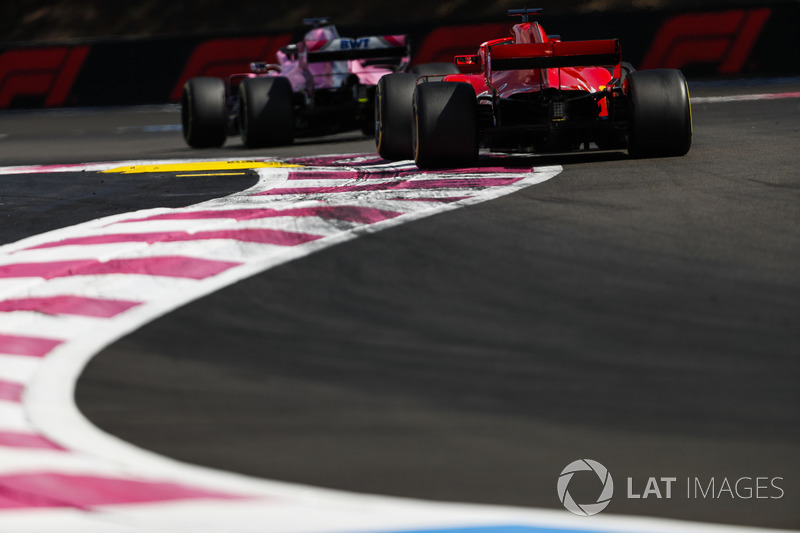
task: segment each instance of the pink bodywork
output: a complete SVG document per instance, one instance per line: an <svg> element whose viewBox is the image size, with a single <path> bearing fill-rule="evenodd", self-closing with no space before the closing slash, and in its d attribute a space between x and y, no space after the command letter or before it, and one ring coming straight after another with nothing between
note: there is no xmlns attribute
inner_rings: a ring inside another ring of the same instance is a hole
<svg viewBox="0 0 800 533"><path fill-rule="evenodd" d="M294 92L305 91L311 93L317 89L337 89L343 86L351 75L355 75L361 85L377 85L379 78L396 71L381 65L369 64L367 60L362 59L338 61L308 62L308 55L317 52L338 51L346 48L346 44L358 42L371 49L402 47L407 44L405 35L393 35L365 37L358 39L342 39L334 26L330 25L311 29L298 44L297 54L290 56L281 50L276 53L277 64L269 65L271 71L265 74L252 73L230 77L232 87L244 77L256 77L260 75L281 76L289 80ZM408 64L410 57L403 57L401 63Z"/></svg>

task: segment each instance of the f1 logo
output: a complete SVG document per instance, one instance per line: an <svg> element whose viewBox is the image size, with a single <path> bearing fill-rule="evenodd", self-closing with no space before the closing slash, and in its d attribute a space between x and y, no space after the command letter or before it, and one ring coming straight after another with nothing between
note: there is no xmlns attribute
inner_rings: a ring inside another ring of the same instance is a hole
<svg viewBox="0 0 800 533"><path fill-rule="evenodd" d="M678 15L667 20L660 29L640 68L644 69L661 68L681 68L691 63L719 64L717 72L721 74L735 74L740 73L772 11L768 8L747 10L732 10L722 12Z"/></svg>

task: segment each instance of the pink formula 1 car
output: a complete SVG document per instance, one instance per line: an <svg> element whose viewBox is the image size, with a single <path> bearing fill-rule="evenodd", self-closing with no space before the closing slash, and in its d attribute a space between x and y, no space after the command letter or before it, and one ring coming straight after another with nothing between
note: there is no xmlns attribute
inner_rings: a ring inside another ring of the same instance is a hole
<svg viewBox="0 0 800 533"><path fill-rule="evenodd" d="M547 35L539 24L528 19L538 8L508 11L523 18L522 23L514 25L510 36L482 43L476 55L456 56L454 61L461 72L435 82L409 73L396 73L383 77L378 84L376 99L376 143L381 156L390 160L414 159L418 167L468 166L475 163L481 146L493 151L520 152L561 152L589 148L592 143L601 149L626 149L633 157L678 156L688 153L692 138L691 110L687 84L681 72L673 69L637 71L621 60L620 45L617 39L568 42Z"/></svg>
<svg viewBox="0 0 800 533"><path fill-rule="evenodd" d="M386 74L407 72L409 63L409 47L406 35L367 36L353 39L340 37L337 30L326 18L304 19L305 24L312 26L301 41L278 51L275 64L256 62L251 64L251 72L231 76L226 80L210 77L191 78L184 86L182 97L182 126L184 138L189 145L196 148L222 146L228 135L241 134L244 144L250 147L290 144L299 135L319 135L359 129L371 137L374 133L374 97L377 81ZM424 75L431 67L420 66L417 70ZM452 72L459 71L452 65Z"/></svg>

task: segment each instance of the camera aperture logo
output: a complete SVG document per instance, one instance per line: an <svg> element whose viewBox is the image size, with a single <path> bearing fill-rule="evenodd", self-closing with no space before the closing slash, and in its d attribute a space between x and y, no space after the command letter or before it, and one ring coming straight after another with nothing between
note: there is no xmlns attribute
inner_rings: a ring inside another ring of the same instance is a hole
<svg viewBox="0 0 800 533"><path fill-rule="evenodd" d="M580 459L571 463L564 468L559 477L557 487L559 499L566 509L579 516L591 516L599 513L607 507L613 495L614 486L612 476L602 464L590 459ZM568 489L575 472L590 471L595 473L602 484L602 489L595 503L576 503Z"/></svg>
<svg viewBox="0 0 800 533"><path fill-rule="evenodd" d="M648 476L645 484L641 478L637 481L627 476L627 492L618 496L626 500L628 505L648 499L669 500L676 498L684 498L688 500L703 500L711 503L722 500L741 501L779 500L784 498L786 492L783 487L784 477L773 475L769 476L744 473L746 475L718 477L689 476L685 478L685 483L676 476ZM612 477L607 468L599 462L589 459L579 459L567 465L559 475L557 486L559 500L568 511L578 516L593 516L604 510L609 504L614 494L614 485ZM681 496L683 485L686 492ZM592 500L599 491L596 501Z"/></svg>

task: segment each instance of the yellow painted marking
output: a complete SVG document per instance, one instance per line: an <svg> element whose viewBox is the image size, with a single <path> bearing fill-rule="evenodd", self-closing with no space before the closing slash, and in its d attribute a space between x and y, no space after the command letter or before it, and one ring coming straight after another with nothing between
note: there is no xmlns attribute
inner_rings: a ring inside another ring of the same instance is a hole
<svg viewBox="0 0 800 533"><path fill-rule="evenodd" d="M247 174L244 172L237 173L210 173L188 174L179 174L175 177L193 177L216 176L226 176L243 175Z"/></svg>
<svg viewBox="0 0 800 533"><path fill-rule="evenodd" d="M267 168L287 168L302 167L302 165L292 164L274 161L267 161L241 160L239 161L226 161L194 162L153 165L140 165L119 167L103 171L105 173L117 173L126 174L147 173L170 172L181 172L227 170Z"/></svg>

